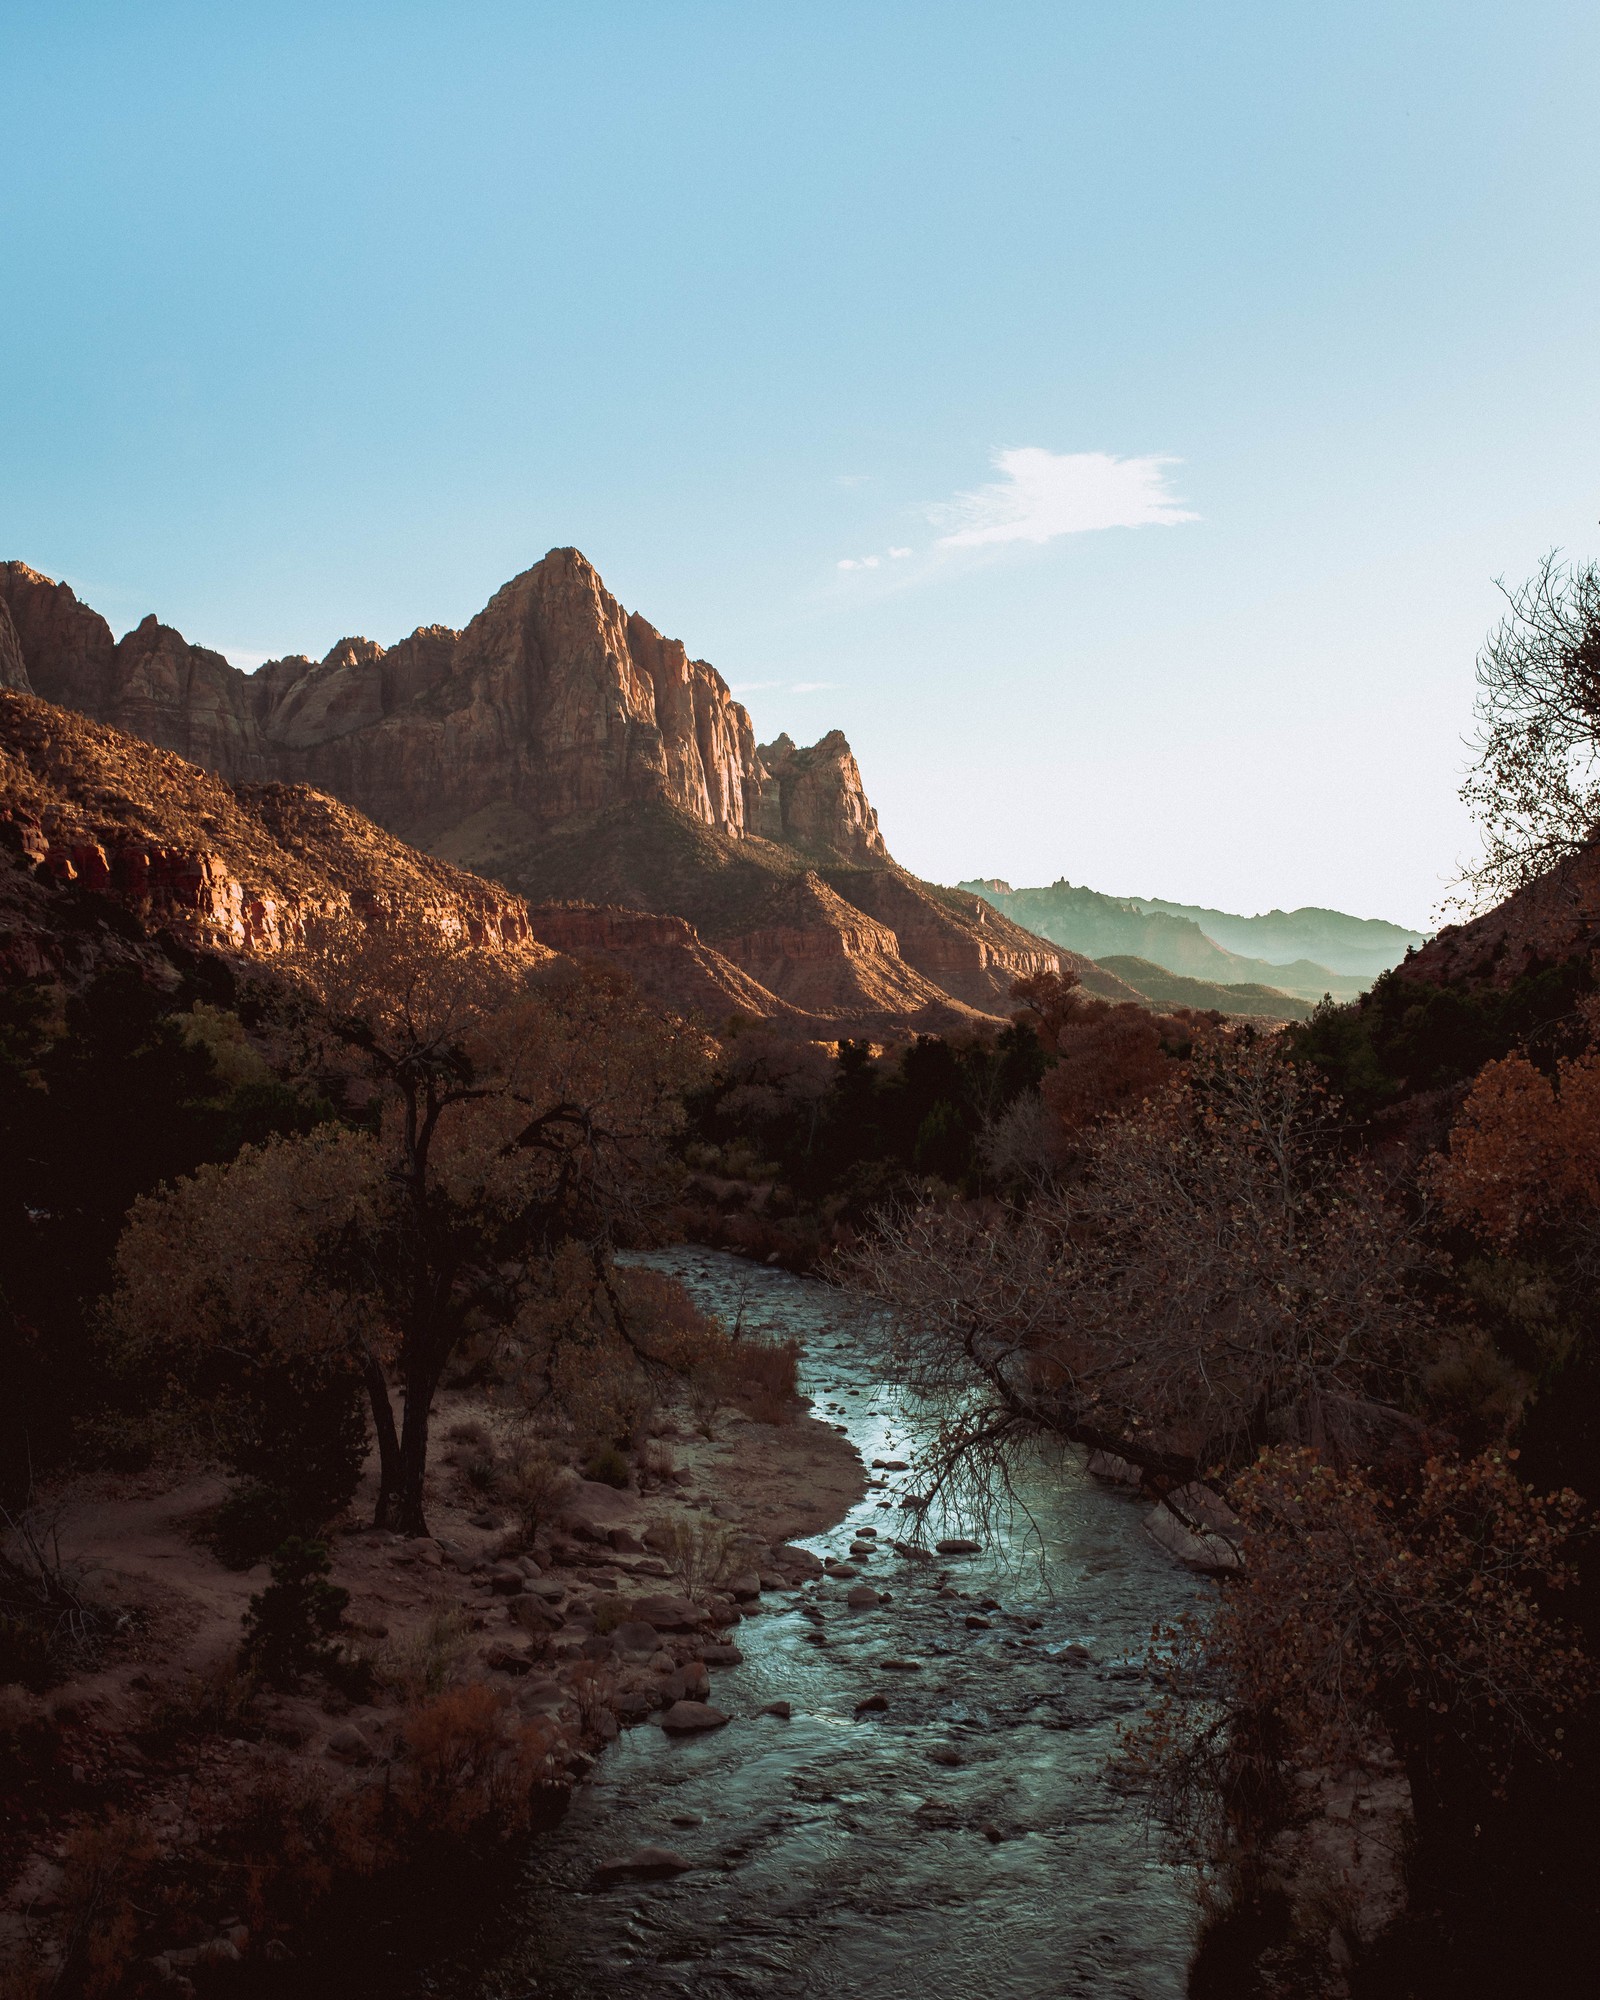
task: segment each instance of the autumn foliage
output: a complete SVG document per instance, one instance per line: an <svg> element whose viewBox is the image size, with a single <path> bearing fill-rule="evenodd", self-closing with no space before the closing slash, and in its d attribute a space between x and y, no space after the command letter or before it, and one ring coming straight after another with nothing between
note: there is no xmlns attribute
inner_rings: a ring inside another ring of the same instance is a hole
<svg viewBox="0 0 1600 2000"><path fill-rule="evenodd" d="M1600 1050L1590 1050L1559 1064L1551 1077L1519 1053L1487 1065L1477 1077L1450 1138L1448 1153L1433 1164L1429 1181L1447 1219L1472 1228L1503 1249L1538 1229L1600 1215Z"/></svg>

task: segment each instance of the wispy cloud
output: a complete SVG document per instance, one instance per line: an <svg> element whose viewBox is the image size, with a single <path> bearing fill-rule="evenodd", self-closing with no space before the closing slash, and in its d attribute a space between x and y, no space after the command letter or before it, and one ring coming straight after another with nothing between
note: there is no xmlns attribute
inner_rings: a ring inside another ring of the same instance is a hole
<svg viewBox="0 0 1600 2000"><path fill-rule="evenodd" d="M780 680L765 680L757 682L731 684L730 691L736 696L764 691L779 690L792 694L800 695L835 689L842 684L830 681L802 681L787 683Z"/></svg>
<svg viewBox="0 0 1600 2000"><path fill-rule="evenodd" d="M858 558L850 558L840 559L837 566L841 571L867 570L879 568L881 559L875 555Z"/></svg>
<svg viewBox="0 0 1600 2000"><path fill-rule="evenodd" d="M931 521L945 530L935 546L947 550L1021 542L1040 544L1064 535L1108 528L1174 524L1198 519L1168 487L1166 469L1181 462L1169 456L1118 457L1103 452L1058 454L1038 446L996 450L992 463L1002 478L928 509Z"/></svg>

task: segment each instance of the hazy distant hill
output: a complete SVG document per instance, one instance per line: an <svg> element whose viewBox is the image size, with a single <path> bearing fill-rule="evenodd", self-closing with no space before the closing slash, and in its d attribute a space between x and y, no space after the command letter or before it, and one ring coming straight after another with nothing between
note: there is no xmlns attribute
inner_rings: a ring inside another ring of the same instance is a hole
<svg viewBox="0 0 1600 2000"><path fill-rule="evenodd" d="M1098 961L1102 969L1114 974L1158 1006L1212 1010L1279 1021L1306 1019L1313 1011L1313 1002L1272 987L1254 983L1227 984L1185 977L1137 956L1111 955Z"/></svg>
<svg viewBox="0 0 1600 2000"><path fill-rule="evenodd" d="M1049 887L1017 889L993 877L961 883L1034 934L1100 961L1122 957L1137 958L1177 975L1229 987L1262 986L1314 1002L1329 994L1341 999L1354 997L1423 938L1396 925L1313 908L1251 917L1141 898L1116 898L1060 879Z"/></svg>
<svg viewBox="0 0 1600 2000"><path fill-rule="evenodd" d="M1379 919L1362 919L1329 909L1305 907L1289 912L1277 910L1248 918L1200 906L1189 906L1157 899L1131 898L1137 909L1192 920L1206 935L1229 952L1256 956L1276 964L1306 958L1335 972L1360 977L1366 984L1400 961L1408 950L1421 947L1425 935Z"/></svg>

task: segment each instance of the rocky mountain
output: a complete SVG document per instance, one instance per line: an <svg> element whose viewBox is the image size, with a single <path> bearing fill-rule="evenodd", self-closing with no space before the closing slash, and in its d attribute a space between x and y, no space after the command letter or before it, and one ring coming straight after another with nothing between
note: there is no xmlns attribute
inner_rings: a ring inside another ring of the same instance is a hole
<svg viewBox="0 0 1600 2000"><path fill-rule="evenodd" d="M1064 956L971 894L924 885L890 858L847 740L835 730L805 749L783 736L764 746L718 672L616 602L577 550L558 550L502 588L463 631L427 625L389 649L365 638L344 638L320 661L291 656L247 675L150 616L121 639L67 587L16 562L0 564L0 674L8 684L174 752L236 787L308 787L346 803L403 841L562 912L541 920L564 944L625 963L653 989L711 1012L946 1028L1003 1011L1014 979L1060 964ZM1125 984L1066 954L1091 986L1135 998ZM641 917L680 919L683 930L641 923Z"/></svg>
<svg viewBox="0 0 1600 2000"><path fill-rule="evenodd" d="M1140 959L1173 975L1229 987L1260 986L1313 1003L1330 993L1336 998L1353 998L1422 938L1386 923L1312 909L1250 918L1140 898L1117 898L1061 880L1045 888L1015 889L997 878L962 883L1034 933L1103 963L1119 958ZM1243 955L1224 938L1251 940L1286 952L1282 959ZM1297 955L1307 939L1322 941L1330 952L1326 961ZM1152 1001L1171 997L1150 992Z"/></svg>
<svg viewBox="0 0 1600 2000"><path fill-rule="evenodd" d="M1438 984L1457 982L1507 987L1522 975L1600 951L1600 838L1595 838L1573 857L1517 891L1476 919L1446 927L1403 962L1406 978Z"/></svg>
<svg viewBox="0 0 1600 2000"><path fill-rule="evenodd" d="M522 898L408 847L356 812L307 787L271 783L233 787L186 760L14 689L0 694L0 966L15 977L55 977L71 970L72 939L116 911L139 920L124 937L168 930L192 945L238 958L266 959L301 942L313 920L397 913L450 938L508 953L533 966L552 959L556 951L536 937Z"/></svg>

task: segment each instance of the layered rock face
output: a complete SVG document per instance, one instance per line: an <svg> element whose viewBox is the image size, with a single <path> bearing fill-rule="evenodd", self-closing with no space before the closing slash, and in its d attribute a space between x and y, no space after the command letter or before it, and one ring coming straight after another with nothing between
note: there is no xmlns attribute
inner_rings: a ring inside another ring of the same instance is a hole
<svg viewBox="0 0 1600 2000"><path fill-rule="evenodd" d="M482 879L414 851L351 809L301 786L232 786L172 753L164 752L35 697L0 691L0 841L14 873L34 884L91 891L157 929L173 929L199 946L243 957L268 957L302 943L315 920L397 915L451 939L512 955L532 967L556 955L536 938L523 900ZM0 961L26 977L51 972L51 951L40 938L0 922Z"/></svg>
<svg viewBox="0 0 1600 2000"><path fill-rule="evenodd" d="M0 565L0 597L10 614L14 659L0 630L0 669L7 681L170 749L233 781L277 780L311 784L350 802L391 830L422 843L489 806L509 803L540 826L638 801L662 800L729 838L756 834L837 859L882 858L886 851L848 744L837 731L806 751L783 739L759 753L750 719L715 669L619 606L579 551L558 550L502 588L461 633L430 625L389 649L363 638L342 639L320 662L289 657L248 676L150 616L118 643L105 622L66 587L16 562Z"/></svg>
<svg viewBox="0 0 1600 2000"><path fill-rule="evenodd" d="M1076 960L1023 931L971 894L931 889L892 862L848 741L836 730L804 749L785 736L758 747L750 718L715 670L616 602L577 550L557 550L502 588L462 632L429 625L390 649L358 636L340 640L322 660L283 658L248 676L150 616L121 640L68 588L18 563L0 564L0 685L28 691L175 753L234 785L235 808L260 815L269 797L295 797L300 813L322 812L308 787L346 803L401 837L566 914L539 918L539 936L625 964L649 989L705 1012L949 1030L1005 1011L1014 979ZM267 947L274 918L242 905L217 922L247 948ZM636 921L641 913L682 920L684 934L660 935Z"/></svg>

